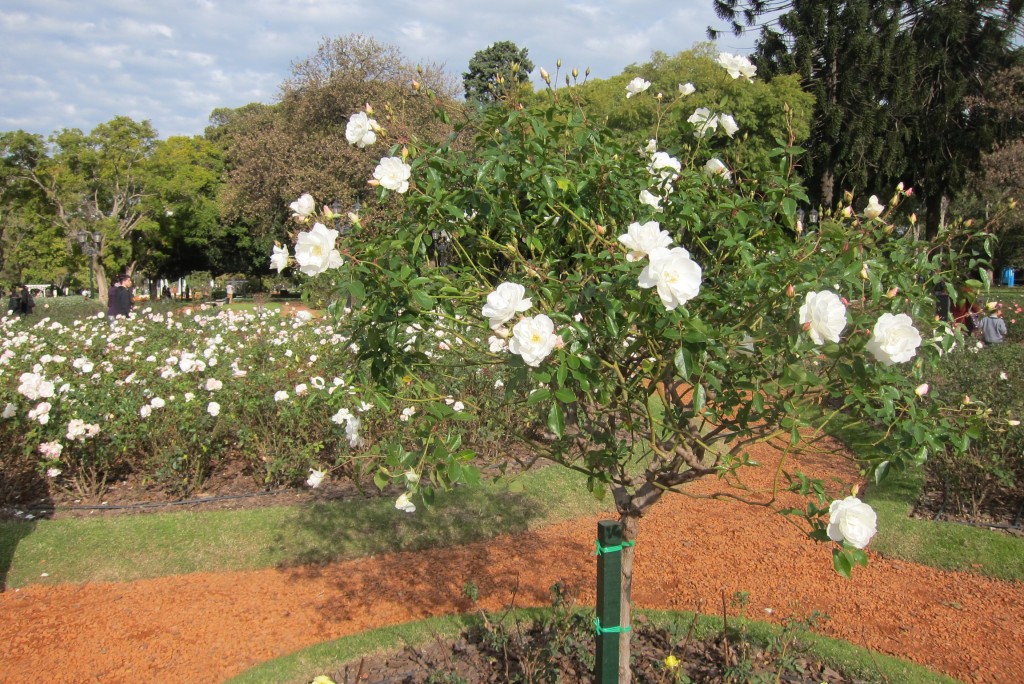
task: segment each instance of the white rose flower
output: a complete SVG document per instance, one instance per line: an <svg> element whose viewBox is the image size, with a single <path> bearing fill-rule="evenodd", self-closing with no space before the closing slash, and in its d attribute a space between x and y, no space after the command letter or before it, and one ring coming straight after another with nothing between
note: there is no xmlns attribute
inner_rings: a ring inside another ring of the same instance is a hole
<svg viewBox="0 0 1024 684"><path fill-rule="evenodd" d="M847 323L846 316L846 308L838 295L831 291L811 292L807 293L805 300L799 311L799 322L807 331L815 344L820 345L826 341L839 342L841 334Z"/></svg>
<svg viewBox="0 0 1024 684"><path fill-rule="evenodd" d="M626 97L629 98L645 91L650 87L651 83L639 77L636 77L629 82L626 86Z"/></svg>
<svg viewBox="0 0 1024 684"><path fill-rule="evenodd" d="M871 195L868 203L864 210L865 217L869 219L875 219L881 214L884 208L879 202L877 196Z"/></svg>
<svg viewBox="0 0 1024 684"><path fill-rule="evenodd" d="M719 123L722 127L724 131L729 137L733 137L738 130L738 126L733 117L728 114L721 114L718 118Z"/></svg>
<svg viewBox="0 0 1024 684"><path fill-rule="evenodd" d="M311 468L309 477L307 479L306 484L311 488L317 488L323 481L325 477L325 472L320 470Z"/></svg>
<svg viewBox="0 0 1024 684"><path fill-rule="evenodd" d="M210 415L214 417L218 416L221 410L220 404L217 402L209 402L207 407L207 411Z"/></svg>
<svg viewBox="0 0 1024 684"><path fill-rule="evenodd" d="M920 385L915 389L915 394L920 397L924 396L928 393L930 388L928 383L924 383Z"/></svg>
<svg viewBox="0 0 1024 684"><path fill-rule="evenodd" d="M350 117L346 127L346 139L350 144L360 148L364 148L376 142L376 131L379 130L379 126L375 120L369 118L365 112L357 112Z"/></svg>
<svg viewBox="0 0 1024 684"><path fill-rule="evenodd" d="M673 310L696 296L699 292L702 279L702 268L691 259L688 251L680 246L672 249L661 247L648 253L649 263L639 276L638 285L643 288L656 287L660 298L667 310Z"/></svg>
<svg viewBox="0 0 1024 684"><path fill-rule="evenodd" d="M719 175L727 180L731 180L731 173L726 165L719 158L712 158L703 166L705 173L712 175Z"/></svg>
<svg viewBox="0 0 1024 684"><path fill-rule="evenodd" d="M210 392L217 391L221 390L223 386L223 382L215 378L209 378L205 384L205 389Z"/></svg>
<svg viewBox="0 0 1024 684"><path fill-rule="evenodd" d="M491 329L497 329L510 320L518 313L526 311L533 305L530 298L525 297L525 288L520 284L509 282L503 282L492 292L487 295L486 302L482 310L482 315L488 318Z"/></svg>
<svg viewBox="0 0 1024 684"><path fill-rule="evenodd" d="M887 366L908 361L916 355L916 349L920 346L922 339L909 316L903 313L895 315L886 312L879 318L874 327L873 334L866 347L880 362Z"/></svg>
<svg viewBox="0 0 1024 684"><path fill-rule="evenodd" d="M48 423L50 416L50 411L52 407L49 402L41 402L33 409L29 411L28 415L29 419L36 420L41 424L44 425Z"/></svg>
<svg viewBox="0 0 1024 684"><path fill-rule="evenodd" d="M44 442L39 445L38 449L45 457L52 459L59 459L64 447L61 443L54 441L50 442Z"/></svg>
<svg viewBox="0 0 1024 684"><path fill-rule="evenodd" d="M282 246L275 244L273 248L273 252L270 258L270 268L275 269L280 273L288 266L289 256L290 256L287 247Z"/></svg>
<svg viewBox="0 0 1024 684"><path fill-rule="evenodd" d="M297 201L290 203L289 206L296 216L302 218L306 218L315 211L315 200L310 194L306 193L301 195Z"/></svg>
<svg viewBox="0 0 1024 684"><path fill-rule="evenodd" d="M310 277L331 269L340 267L343 262L341 255L335 247L338 231L328 228L320 223L315 223L311 231L299 233L295 250L295 258L302 272Z"/></svg>
<svg viewBox="0 0 1024 684"><path fill-rule="evenodd" d="M395 503L395 509L408 513L414 513L416 509L416 505L412 502L408 493L404 493L399 496Z"/></svg>
<svg viewBox="0 0 1024 684"><path fill-rule="evenodd" d="M384 157L373 172L373 177L385 188L402 194L408 190L411 173L411 166L407 164L399 157Z"/></svg>
<svg viewBox="0 0 1024 684"><path fill-rule="evenodd" d="M536 368L552 351L560 339L558 335L554 333L554 325L550 318L543 313L533 317L525 317L512 328L512 337L509 342L509 350L513 353L521 356L526 364Z"/></svg>
<svg viewBox="0 0 1024 684"><path fill-rule="evenodd" d="M653 155L657 150L657 139L650 139L644 149L647 154Z"/></svg>
<svg viewBox="0 0 1024 684"><path fill-rule="evenodd" d="M687 96L695 92L696 88L692 83L688 82L684 84L679 84L678 88L679 92L682 96Z"/></svg>
<svg viewBox="0 0 1024 684"><path fill-rule="evenodd" d="M625 257L630 262L639 260L646 256L656 249L670 247L672 239L669 233L660 229L660 224L655 221L649 221L643 224L636 222L632 223L628 226L626 234L618 236L618 241L630 250Z"/></svg>
<svg viewBox="0 0 1024 684"><path fill-rule="evenodd" d="M652 156L652 160L648 166L648 171L662 183L669 182L678 178L678 174L681 170L681 162L666 152L655 152Z"/></svg>
<svg viewBox="0 0 1024 684"><path fill-rule="evenodd" d="M11 418L15 416L17 411L16 407L12 402L8 402L5 407L2 414L0 415L3 419L7 419Z"/></svg>
<svg viewBox="0 0 1024 684"><path fill-rule="evenodd" d="M61 475L62 471L60 468L52 467L47 469L46 473L48 478L52 479L57 477Z"/></svg>
<svg viewBox="0 0 1024 684"><path fill-rule="evenodd" d="M166 403L165 400L159 397L155 397L151 400L150 405L155 409L159 409L165 407Z"/></svg>
<svg viewBox="0 0 1024 684"><path fill-rule="evenodd" d="M686 120L690 123L694 125L693 137L702 138L707 134L716 130L719 122L718 117L710 112L708 108L701 107L696 109L692 115Z"/></svg>
<svg viewBox="0 0 1024 684"><path fill-rule="evenodd" d="M718 64L725 68L734 80L742 76L752 83L757 68L746 57L722 52L717 59Z"/></svg>
<svg viewBox="0 0 1024 684"><path fill-rule="evenodd" d="M148 404L141 407L139 413L140 411L140 417L144 418L148 418L152 413L153 408Z"/></svg>
<svg viewBox="0 0 1024 684"><path fill-rule="evenodd" d="M279 390L274 394L273 398L275 402L278 402L287 400L289 396L287 392L283 390Z"/></svg>
<svg viewBox="0 0 1024 684"><path fill-rule="evenodd" d="M662 211L661 198L655 195L645 188L639 195L639 199L641 203L650 206L659 212Z"/></svg>
<svg viewBox="0 0 1024 684"><path fill-rule="evenodd" d="M861 549L865 547L877 531L877 516L871 507L853 496L849 496L844 499L833 501L830 506L830 519L827 532L830 539L840 543L844 541L857 548Z"/></svg>

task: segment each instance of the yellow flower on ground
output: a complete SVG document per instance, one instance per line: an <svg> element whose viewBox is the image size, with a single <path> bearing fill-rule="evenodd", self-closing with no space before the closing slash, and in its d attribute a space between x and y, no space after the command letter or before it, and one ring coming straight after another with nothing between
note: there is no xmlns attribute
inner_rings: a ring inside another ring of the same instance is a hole
<svg viewBox="0 0 1024 684"><path fill-rule="evenodd" d="M665 658L665 666L669 669L675 669L679 667L680 661L674 655L670 655Z"/></svg>

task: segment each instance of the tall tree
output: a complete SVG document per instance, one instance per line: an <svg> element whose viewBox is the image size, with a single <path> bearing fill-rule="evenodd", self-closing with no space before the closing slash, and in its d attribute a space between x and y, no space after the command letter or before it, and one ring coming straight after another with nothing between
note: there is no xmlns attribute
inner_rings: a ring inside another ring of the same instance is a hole
<svg viewBox="0 0 1024 684"><path fill-rule="evenodd" d="M923 198L928 236L935 236L941 219L943 200L963 187L971 170L978 167L983 152L997 139L997 129L970 104L989 77L1018 58L1012 39L1020 34L1021 0L830 0L823 2L808 0L715 0L715 10L738 33L760 24L757 59L766 74L797 71L817 99L808 165L823 203L831 205L834 191L840 188L861 192L888 192L899 180L912 185Z"/></svg>
<svg viewBox="0 0 1024 684"><path fill-rule="evenodd" d="M151 195L147 199L150 212L155 218L155 229L144 234L148 249L136 268L155 278L161 276L175 278L193 271L234 272L232 255L238 254L239 236L220 222L218 196L223 182L224 168L223 153L219 147L203 137L172 137L157 144L149 161Z"/></svg>
<svg viewBox="0 0 1024 684"><path fill-rule="evenodd" d="M137 238L152 226L152 217L147 204L147 161L156 142L156 133L149 122L136 122L129 118L120 116L96 127L88 136L77 129L65 129L51 136L47 146L37 136L13 135L5 137L4 159L7 173L34 185L45 198L70 247L77 244L77 235L84 233L98 233L101 237L98 251L90 257L90 267L95 273L101 300L105 301L108 280L107 273L110 268L132 272L145 246Z"/></svg>
<svg viewBox="0 0 1024 684"><path fill-rule="evenodd" d="M703 144L729 160L736 154L763 154L791 138L801 145L808 135L813 105L813 97L802 90L797 76L780 77L767 84L760 78L749 84L745 79L733 79L716 61L718 52L713 43L703 43L672 56L656 51L647 63L627 67L624 73L605 80L593 79L573 89L588 115L606 123L629 146L645 146L650 138L657 138L660 149L694 146L693 125L687 121L697 108L708 108L715 113L732 115L739 127L738 135L743 141L742 146L729 145L730 137L723 133L709 136ZM661 93L663 97L624 97L626 84L636 76L651 82L648 93ZM692 94L680 97L680 84L694 85ZM546 95L538 94L538 100Z"/></svg>
<svg viewBox="0 0 1024 684"><path fill-rule="evenodd" d="M397 49L358 34L323 40L313 55L292 65L292 73L281 86L280 101L272 105L249 105L239 110L215 112L214 126L206 130L226 150L227 182L222 195L222 218L230 224L248 226L256 240L262 240L261 251L267 254L274 239L285 239L288 204L305 192L328 204L337 201L347 212L358 201L383 153L350 145L346 139L346 126L350 117L370 105L382 129L378 136L386 146L408 141L412 130L431 140L449 129L434 118L430 108L434 101L426 92L451 103L457 88L437 65L415 66L406 61Z"/></svg>
<svg viewBox="0 0 1024 684"><path fill-rule="evenodd" d="M891 121L888 92L902 86L901 74L893 67L896 44L904 3L900 0L794 0L784 3L770 3L758 1L716 0L715 9L719 16L732 22L734 31L741 32L746 28L739 20L750 26L767 13L778 12L773 20L762 25L755 58L759 74L770 79L782 74L798 73L802 78L805 87L815 97L815 108L804 171L812 196L826 206L833 206L837 189L866 189L882 167L890 164L893 155L878 143L887 136Z"/></svg>
<svg viewBox="0 0 1024 684"><path fill-rule="evenodd" d="M474 54L468 65L468 71L462 74L466 101L480 103L495 102L507 93L519 88L520 85L528 83L535 64L528 58L528 49L519 47L511 41L499 41Z"/></svg>
<svg viewBox="0 0 1024 684"><path fill-rule="evenodd" d="M933 238L939 230L945 201L966 185L972 173L980 169L983 155L992 149L1001 136L999 122L976 102L984 97L986 84L994 75L1020 61L1022 53L1013 43L1020 34L1024 3L1020 0L946 0L927 2L916 2L903 33L904 53L913 64L910 81L911 87L902 101L895 99L897 121L914 134L906 136L903 155L907 162L903 175L922 194L926 212L926 235Z"/></svg>

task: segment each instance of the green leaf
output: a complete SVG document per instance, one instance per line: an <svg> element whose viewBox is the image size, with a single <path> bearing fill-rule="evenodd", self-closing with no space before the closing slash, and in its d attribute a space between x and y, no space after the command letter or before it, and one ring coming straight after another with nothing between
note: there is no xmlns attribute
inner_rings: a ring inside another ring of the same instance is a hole
<svg viewBox="0 0 1024 684"><path fill-rule="evenodd" d="M787 197L782 200L782 208L787 218L792 222L795 216L797 207L797 202L793 198Z"/></svg>
<svg viewBox="0 0 1024 684"><path fill-rule="evenodd" d="M681 347L674 356L674 363L679 374L683 380L687 380L689 376L692 365L692 354L686 349Z"/></svg>
<svg viewBox="0 0 1024 684"><path fill-rule="evenodd" d="M527 399L527 405L530 406L535 405L550 398L551 394L549 390L545 388L540 388L531 393Z"/></svg>
<svg viewBox="0 0 1024 684"><path fill-rule="evenodd" d="M887 460L880 463L876 467L874 471L874 476L876 483L881 483L886 476L889 470L890 466L890 462Z"/></svg>
<svg viewBox="0 0 1024 684"><path fill-rule="evenodd" d="M561 404L554 403L549 411L548 420L548 427L558 438L562 438L564 435L565 421L564 414L560 405Z"/></svg>
<svg viewBox="0 0 1024 684"><path fill-rule="evenodd" d="M574 392L569 388L564 387L555 391L555 396L558 401L565 403L573 403L577 401L577 398Z"/></svg>
<svg viewBox="0 0 1024 684"><path fill-rule="evenodd" d="M348 291L352 298L358 300L365 299L365 289L364 284L360 281L356 280L348 283Z"/></svg>
<svg viewBox="0 0 1024 684"><path fill-rule="evenodd" d="M835 571L839 574L849 579L852 575L852 565L849 558L844 551L837 549L833 549L833 563Z"/></svg>
<svg viewBox="0 0 1024 684"><path fill-rule="evenodd" d="M375 472L373 480L375 484L379 490L383 490L390 482L390 478L383 470L379 470Z"/></svg>
<svg viewBox="0 0 1024 684"><path fill-rule="evenodd" d="M425 292L417 290L412 293L413 299L418 307L423 310L432 310L435 305L435 299Z"/></svg>

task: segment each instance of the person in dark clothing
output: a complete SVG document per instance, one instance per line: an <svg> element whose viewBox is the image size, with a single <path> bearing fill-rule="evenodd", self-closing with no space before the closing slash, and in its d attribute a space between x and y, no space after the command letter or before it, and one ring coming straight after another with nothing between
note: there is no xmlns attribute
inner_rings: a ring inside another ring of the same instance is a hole
<svg viewBox="0 0 1024 684"><path fill-rule="evenodd" d="M126 275L119 275L115 280L113 285L108 292L108 318L112 321L119 316L127 317L130 313L132 305L131 288L131 278Z"/></svg>
<svg viewBox="0 0 1024 684"><path fill-rule="evenodd" d="M21 290L20 301L21 313L25 315L33 314L35 305L33 297L27 286L23 285Z"/></svg>
<svg viewBox="0 0 1024 684"><path fill-rule="evenodd" d="M11 290L8 306L7 308L9 313L16 314L21 314L22 312L20 288L16 284Z"/></svg>

